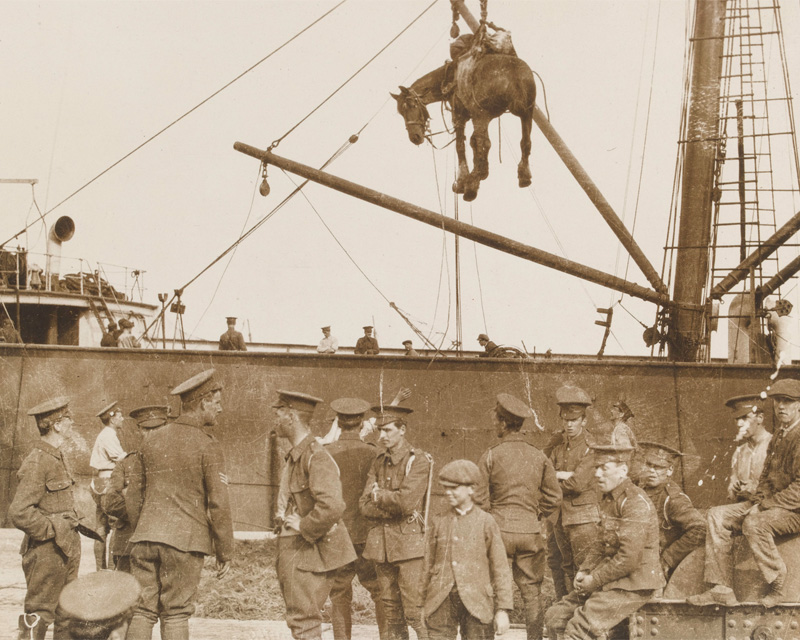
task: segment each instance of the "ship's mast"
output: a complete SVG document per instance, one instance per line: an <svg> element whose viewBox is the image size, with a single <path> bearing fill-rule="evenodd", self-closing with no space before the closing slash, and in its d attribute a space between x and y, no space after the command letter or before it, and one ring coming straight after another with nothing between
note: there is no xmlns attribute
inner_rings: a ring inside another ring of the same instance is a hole
<svg viewBox="0 0 800 640"><path fill-rule="evenodd" d="M717 141L721 76L724 45L724 20L727 0L697 0L691 67L690 99L684 153L678 243L673 294L675 304L671 315L670 338L670 358L680 361L695 361L705 333L703 306L705 286L708 272L710 239L713 204L713 175Z"/></svg>

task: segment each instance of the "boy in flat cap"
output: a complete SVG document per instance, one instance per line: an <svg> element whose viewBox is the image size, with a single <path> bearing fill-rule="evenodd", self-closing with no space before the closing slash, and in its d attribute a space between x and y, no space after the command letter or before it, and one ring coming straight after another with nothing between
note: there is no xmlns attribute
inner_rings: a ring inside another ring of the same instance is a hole
<svg viewBox="0 0 800 640"><path fill-rule="evenodd" d="M553 517L553 535L548 540L548 548L558 545L552 556L562 556L561 572L551 565L554 573L563 575L563 580L556 578L564 590L569 591L577 569L583 562L585 553L597 536L597 524L600 518L591 447L587 439L587 409L592 403L590 396L581 388L574 386L563 386L556 391L556 398L563 427L562 439L552 450L550 454L563 495L563 500L557 516Z"/></svg>
<svg viewBox="0 0 800 640"><path fill-rule="evenodd" d="M487 334L481 333L477 338L477 340L484 349L484 353L479 354L479 357L493 357L495 351L499 348L494 342L490 340Z"/></svg>
<svg viewBox="0 0 800 640"><path fill-rule="evenodd" d="M480 471L472 461L456 460L445 465L439 473L439 480L452 511L436 520L428 533L422 591L425 617L429 640L451 640L460 632L461 640L492 640L496 629L500 636L509 629L508 611L513 609L511 574L501 533L496 520L473 503L474 488L480 481Z"/></svg>
<svg viewBox="0 0 800 640"><path fill-rule="evenodd" d="M361 513L371 521L363 557L376 563L389 640L405 640L408 636L408 625L412 626L420 640L427 640L427 635L422 618L422 602L419 588L423 575L424 538L434 459L429 454L413 447L405 438L409 408L397 406L376 406L372 409L377 415L376 425L379 430L379 444L385 448L377 456L371 467L359 503Z"/></svg>
<svg viewBox="0 0 800 640"><path fill-rule="evenodd" d="M405 356L415 357L419 357L420 355L413 347L413 343L410 339L402 342L402 344L405 349Z"/></svg>
<svg viewBox="0 0 800 640"><path fill-rule="evenodd" d="M287 439L292 447L287 455L284 476L289 495L283 523L278 533L277 574L286 607L286 621L294 639L321 640L321 611L330 589L331 572L356 560L356 554L342 518L346 508L337 466L330 454L316 440L311 433L309 425L314 409L322 400L304 393L278 390L278 400L273 406L276 416L276 434Z"/></svg>
<svg viewBox="0 0 800 640"><path fill-rule="evenodd" d="M545 617L551 638L562 638L566 640L584 640L605 638L611 629L645 604L665 582L659 561L658 518L653 505L643 490L633 484L627 476L629 460L633 449L606 445L593 447L593 457L598 488L603 494L600 502L601 522L598 534L593 538L575 577L573 591L549 608Z"/></svg>
<svg viewBox="0 0 800 640"><path fill-rule="evenodd" d="M67 439L74 425L70 412L68 399L61 397L41 403L28 411L28 415L35 417L40 438L23 462L18 472L19 483L8 512L11 523L25 533L20 553L27 586L24 605L24 613L19 619L19 640L43 640L49 625L56 621L53 636L55 640L61 640L67 636L63 623L55 614L60 592L65 585L76 578L80 561L81 545L77 529L78 517L74 507L73 492L74 481L66 464L60 447Z"/></svg>
<svg viewBox="0 0 800 640"><path fill-rule="evenodd" d="M541 589L545 566L545 544L540 518L545 518L555 511L561 502L562 494L552 463L539 449L527 442L520 432L525 419L533 415L531 409L522 401L508 394L499 394L493 414L494 427L501 442L488 449L477 464L482 476L475 488L474 502L490 513L498 525L507 555L512 563L514 580L519 588L524 603L528 640L542 638L543 615Z"/></svg>
<svg viewBox="0 0 800 640"><path fill-rule="evenodd" d="M711 508L707 515L706 556L704 577L706 582L715 585L703 594L687 597L688 602L700 606L715 604L734 605L737 601L733 588L732 532L742 531L749 545L756 564L769 588L761 603L769 608L783 602L787 568L775 544L774 536L800 533L800 410L800 379L782 379L773 384L767 395L773 399L776 422L776 429L769 446L763 471L754 495L749 500Z"/></svg>
<svg viewBox="0 0 800 640"><path fill-rule="evenodd" d="M321 328L323 334L323 338L320 342L317 348L317 352L323 354L334 354L338 349L338 342L337 338L331 335L331 326L326 326Z"/></svg>
<svg viewBox="0 0 800 640"><path fill-rule="evenodd" d="M735 441L740 443L734 451L731 462L731 473L728 486L728 500L732 502L746 501L752 498L756 490L765 463L767 451L773 435L765 429L762 401L759 395L748 394L731 398L725 404L732 409L732 416L738 429Z"/></svg>
<svg viewBox="0 0 800 640"><path fill-rule="evenodd" d="M363 488L366 484L369 471L377 452L375 446L362 442L360 433L366 412L370 410L370 403L359 398L339 398L329 404L336 413L341 434L337 440L325 446L326 451L332 456L339 469L344 501L346 506L343 519L358 557L355 561L334 571L331 580L330 598L332 606L331 619L335 640L350 640L351 634L352 580L358 574L359 581L369 592L375 605L376 619L381 640L386 639L386 625L375 566L372 561L364 559L363 555L367 534L370 524L360 512L358 503Z"/></svg>
<svg viewBox="0 0 800 640"><path fill-rule="evenodd" d="M141 510L144 494L144 472L141 454L141 443L152 435L158 428L166 424L168 408L164 405L148 406L133 409L129 415L136 422L141 432L141 442L116 465L111 475L107 489L101 497L101 507L109 517L112 530L109 552L111 560L110 567L117 571L131 572L130 555L132 546L130 540L136 528Z"/></svg>
<svg viewBox="0 0 800 640"><path fill-rule="evenodd" d="M652 442L641 442L644 455L644 465L639 478L639 483L655 506L659 521L659 542L661 566L667 579L671 576L672 572L689 553L704 544L706 531L705 518L693 505L690 499L671 479L676 461L682 454L678 451L667 446Z"/></svg>
<svg viewBox="0 0 800 640"><path fill-rule="evenodd" d="M377 339L372 335L373 331L373 326L363 326L364 335L357 341L354 352L355 354L370 355L377 355L380 351Z"/></svg>
<svg viewBox="0 0 800 640"><path fill-rule="evenodd" d="M232 351L247 351L246 345L242 333L237 331L235 327L237 319L236 317L226 317L227 327L227 331L220 336L219 343L219 350Z"/></svg>
<svg viewBox="0 0 800 640"><path fill-rule="evenodd" d="M188 638L188 621L194 611L194 600L206 555L216 554L217 578L223 577L229 570L234 548L232 522L224 457L220 443L206 431L215 425L221 410L221 387L212 369L197 374L171 391L172 395L181 396L181 415L175 421L162 427L142 444L141 454L146 490L138 523L132 537L131 564L132 573L142 586L142 594L131 621L127 636L128 640L149 640L156 622L161 619L161 632L163 640L182 640Z"/></svg>

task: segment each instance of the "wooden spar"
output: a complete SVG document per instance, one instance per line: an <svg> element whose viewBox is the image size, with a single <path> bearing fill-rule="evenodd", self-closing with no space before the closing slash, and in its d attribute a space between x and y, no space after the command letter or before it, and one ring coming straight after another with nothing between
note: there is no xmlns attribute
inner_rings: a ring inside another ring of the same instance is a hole
<svg viewBox="0 0 800 640"><path fill-rule="evenodd" d="M344 179L237 141L233 148L266 164L270 164L309 180L384 208L484 245L604 286L629 295L660 305L670 304L668 296L590 267L583 265L468 224L455 220Z"/></svg>
<svg viewBox="0 0 800 640"><path fill-rule="evenodd" d="M534 112L534 121L550 144L614 233L655 290L661 293L668 294L668 288L616 213L552 125L545 114L535 105ZM464 4L463 0L454 0L453 4L473 32L478 29L479 23Z"/></svg>
<svg viewBox="0 0 800 640"><path fill-rule="evenodd" d="M757 288L758 299L762 301L768 296L772 294L777 288L781 286L797 273L800 269L800 255L794 259L769 280Z"/></svg>
<svg viewBox="0 0 800 640"><path fill-rule="evenodd" d="M681 202L674 284L673 299L678 307L671 317L670 336L670 358L680 361L695 361L704 337L703 313L700 308L708 274L708 253L713 205L714 165L718 136L719 102L723 53L724 19L727 0L698 0L695 4L696 9L689 106L681 185Z"/></svg>
<svg viewBox="0 0 800 640"><path fill-rule="evenodd" d="M711 290L710 297L719 299L748 276L750 269L757 267L770 256L793 235L800 229L800 212L798 212L769 238L758 246L753 253L744 260Z"/></svg>

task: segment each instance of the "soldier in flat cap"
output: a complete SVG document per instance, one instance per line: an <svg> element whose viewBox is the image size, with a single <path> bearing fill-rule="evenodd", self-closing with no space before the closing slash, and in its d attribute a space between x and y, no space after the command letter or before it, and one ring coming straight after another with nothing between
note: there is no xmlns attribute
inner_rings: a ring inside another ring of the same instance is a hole
<svg viewBox="0 0 800 640"><path fill-rule="evenodd" d="M606 445L593 447L596 480L603 497L600 502L601 522L598 535L594 537L575 577L573 590L548 610L545 617L551 638L564 638L564 640L605 639L611 629L645 604L666 583L659 563L658 518L653 505L643 490L633 484L627 476L629 460L633 449Z"/></svg>
<svg viewBox="0 0 800 640"><path fill-rule="evenodd" d="M562 492L552 463L540 450L525 440L521 433L524 420L534 414L523 401L508 394L498 394L493 416L494 425L501 442L488 449L482 456L478 464L482 477L475 490L475 502L490 513L498 524L507 555L513 565L513 577L520 591L524 604L528 639L540 640L542 636L543 616L541 588L545 567L545 540L540 521L556 511L561 501Z"/></svg>
<svg viewBox="0 0 800 640"><path fill-rule="evenodd" d="M276 434L287 439L292 447L286 457L285 480L289 495L283 523L278 533L277 574L286 607L286 621L294 639L321 640L321 610L329 593L331 572L356 560L356 554L342 518L346 508L337 466L330 454L316 440L311 433L309 425L315 406L323 400L304 393L278 390L278 401L273 405L276 415Z"/></svg>
<svg viewBox="0 0 800 640"><path fill-rule="evenodd" d="M731 462L731 473L728 486L728 501L735 502L750 500L755 492L765 463L767 451L773 435L765 429L762 401L759 395L748 394L730 398L725 404L732 409L732 416L738 429L735 440L739 443L733 454Z"/></svg>
<svg viewBox="0 0 800 640"><path fill-rule="evenodd" d="M412 446L405 438L408 417L412 410L402 406L376 406L372 409L377 415L376 425L379 430L379 445L385 447L372 464L359 504L362 514L371 520L363 557L376 563L389 639L400 640L408 637L408 625L412 626L420 640L427 640L427 635L422 617L420 586L423 574L424 539L434 460L429 454Z"/></svg>
<svg viewBox="0 0 800 640"><path fill-rule="evenodd" d="M97 528L106 538L110 530L108 519L100 504L101 497L106 491L111 474L116 464L125 457L126 453L120 442L118 431L124 421L118 402L114 401L101 409L96 415L100 420L103 426L94 443L89 463L93 473L93 478L90 485L90 492L97 506L96 517ZM94 547L97 570L108 568L106 556L106 546L105 541L95 541Z"/></svg>
<svg viewBox="0 0 800 640"><path fill-rule="evenodd" d="M650 442L641 442L644 455L644 465L640 475L639 482L656 508L659 521L659 542L661 566L667 579L686 556L705 542L706 526L704 517L693 505L690 499L672 479L675 464L682 454L678 451L662 444Z"/></svg>
<svg viewBox="0 0 800 640"><path fill-rule="evenodd" d="M334 571L331 581L330 599L332 604L331 619L335 640L350 640L351 634L352 580L358 574L359 581L369 592L375 605L376 619L381 640L386 639L386 625L375 566L372 561L364 559L363 555L367 534L370 524L360 512L358 502L377 452L375 446L362 442L360 433L366 412L371 408L367 401L357 398L339 398L329 404L336 413L341 434L337 440L325 446L326 451L332 456L339 469L344 501L346 506L343 519L358 557L355 561Z"/></svg>
<svg viewBox="0 0 800 640"><path fill-rule="evenodd" d="M321 328L323 335L323 337L317 348L317 352L323 354L335 354L338 349L338 342L337 338L331 335L331 326L326 326Z"/></svg>
<svg viewBox="0 0 800 640"><path fill-rule="evenodd" d="M164 405L149 405L133 409L129 415L137 424L141 432L141 439L139 445L133 448L114 468L107 489L101 498L101 507L109 517L112 530L109 552L111 560L110 567L117 571L131 572L130 554L132 546L130 539L135 531L141 510L144 494L144 471L141 453L141 445L143 441L149 439L156 430L167 422L168 407Z"/></svg>
<svg viewBox="0 0 800 640"><path fill-rule="evenodd" d="M498 349L498 345L489 339L488 335L482 332L477 338L477 340L484 349L484 353L479 354L479 357L494 357L494 352Z"/></svg>
<svg viewBox="0 0 800 640"><path fill-rule="evenodd" d="M479 468L472 462L467 460L454 460L443 467L439 474L439 480L451 509L448 513L436 519L427 535L427 546L422 590L428 638L434 640L455 638L458 631L462 640L482 640L494 638L495 629L502 636L509 628L508 612L513 609L512 578L501 533L496 520L473 503L474 488L481 480Z"/></svg>
<svg viewBox="0 0 800 640"><path fill-rule="evenodd" d="M590 396L581 388L574 386L563 386L556 391L556 398L563 427L562 439L552 450L550 454L563 495L561 506L553 520L553 534L548 540L548 547L558 546L552 552L553 557L561 556L561 572L551 564L551 569L556 576L558 596L561 589L569 590L577 569L583 562L585 554L590 547L597 534L597 524L600 519L594 467L590 443L587 439L587 409L592 403Z"/></svg>
<svg viewBox="0 0 800 640"><path fill-rule="evenodd" d="M219 343L219 350L230 351L247 351L246 345L242 333L236 330L237 317L226 317L227 327L227 331L220 336Z"/></svg>
<svg viewBox="0 0 800 640"><path fill-rule="evenodd" d="M363 326L364 335L357 341L354 352L355 354L370 355L378 355L380 351L378 341L373 335L373 326Z"/></svg>
<svg viewBox="0 0 800 640"><path fill-rule="evenodd" d="M763 471L754 495L750 500L713 507L707 513L705 581L715 586L702 594L687 598L688 602L699 606L715 604L734 605L737 600L732 588L732 532L743 533L751 549L756 564L769 588L761 603L768 608L783 602L787 568L776 547L774 536L800 533L800 426L800 379L782 379L774 383L767 394L773 401L776 423L775 432L769 446Z"/></svg>
<svg viewBox="0 0 800 640"><path fill-rule="evenodd" d="M102 571L83 576L69 583L61 592L58 604L59 616L64 618L69 638L73 640L124 640L127 627L141 592L141 587L134 577L124 572Z"/></svg>
<svg viewBox="0 0 800 640"><path fill-rule="evenodd" d="M419 357L420 355L413 347L413 343L410 339L402 342L402 344L405 350L405 356L415 357Z"/></svg>
<svg viewBox="0 0 800 640"><path fill-rule="evenodd" d="M150 640L154 624L160 619L162 638L169 640L188 638L188 621L194 610L194 599L199 582L205 556L215 554L218 579L229 571L234 549L232 522L224 457L220 444L208 431L216 422L221 410L221 386L210 369L194 376L171 391L172 395L181 396L181 414L175 421L162 427L142 444L141 453L146 491L135 533L132 537L131 570L143 590L128 631L127 640Z"/></svg>
<svg viewBox="0 0 800 640"><path fill-rule="evenodd" d="M25 533L21 549L23 570L27 586L24 605L24 613L19 620L19 640L43 640L48 627L55 619L54 638L58 640L67 637L62 621L55 616L59 595L65 585L76 578L80 561L81 545L78 532L78 517L74 507L73 492L74 481L65 461L60 447L67 439L74 426L67 398L62 397L46 401L29 410L27 415L34 416L40 437L18 471L19 483L8 512L11 523Z"/></svg>

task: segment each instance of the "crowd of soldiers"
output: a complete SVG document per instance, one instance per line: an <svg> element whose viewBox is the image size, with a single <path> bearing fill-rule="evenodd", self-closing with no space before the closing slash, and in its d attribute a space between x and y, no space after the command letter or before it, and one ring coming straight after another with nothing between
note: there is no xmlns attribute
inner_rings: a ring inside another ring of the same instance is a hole
<svg viewBox="0 0 800 640"><path fill-rule="evenodd" d="M338 423L324 444L311 433L311 418L321 399L302 392L279 390L274 405L276 434L290 445L278 490L276 570L291 635L297 639L321 639L323 605L329 596L335 640L351 638L352 581L356 575L373 598L380 640L409 639L409 625L420 640L489 639L508 631L514 581L521 593L528 639L570 640L603 638L662 590L677 567L692 551L705 545L705 579L713 588L686 599L695 606L738 604L733 588L732 535L741 531L768 588L761 603L768 608L784 601L787 567L775 544L775 536L800 532L800 397L800 380L782 379L769 389L776 416L774 437L764 429L764 402L758 394L733 397L727 402L739 431L729 487L730 503L699 512L671 477L682 452L660 443L631 441L632 431L624 425L627 405L617 404L619 419L607 440L597 439L586 430L592 398L577 386L562 387L556 394L563 429L543 451L526 441L522 423L534 414L525 401L500 393L491 413L498 440L477 461L453 460L436 475L449 508L436 518L429 513L435 472L433 457L407 441L413 410L400 405L404 389L389 406L346 397L330 402ZM41 638L55 620L54 638L108 637L86 629L126 629L128 640L149 639L158 621L164 640L189 639L188 625L205 555L216 555L218 578L227 574L233 554L233 536L224 461L218 441L210 434L220 412L222 388L211 370L199 374L171 391L181 399L181 416L168 420L166 406L147 406L131 412L143 435L134 453L116 457L111 474L99 472L93 487L114 531L109 565L131 575L136 585L117 585L131 601L118 598L102 620L87 613L83 588L75 588L81 524L74 511L71 476L59 448L73 426L66 399L54 399L32 409L42 438L19 470L20 484L10 509L12 522L26 533L21 553L28 588L19 638ZM545 612L542 584L549 564L557 599ZM97 414L107 428L119 413L115 402ZM112 446L92 462L99 467L116 455ZM372 429L378 446L364 441Z"/></svg>

